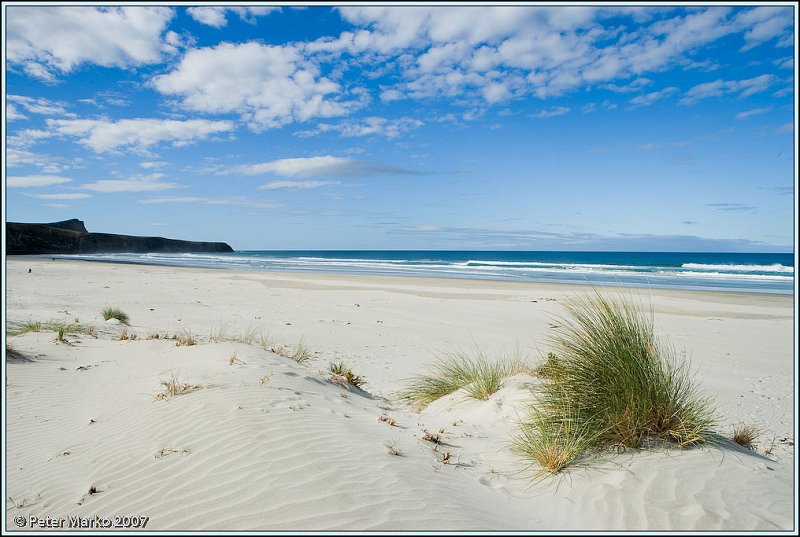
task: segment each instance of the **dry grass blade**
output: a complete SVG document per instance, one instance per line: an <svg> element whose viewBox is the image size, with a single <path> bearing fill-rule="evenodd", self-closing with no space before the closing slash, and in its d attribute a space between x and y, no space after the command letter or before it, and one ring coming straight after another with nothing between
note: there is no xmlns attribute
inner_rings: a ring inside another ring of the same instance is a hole
<svg viewBox="0 0 800 537"><path fill-rule="evenodd" d="M179 395L192 392L200 389L204 386L192 384L181 383L179 379L179 374L173 373L169 380L161 380L160 382L164 389L163 391L156 394L155 399L162 400Z"/></svg>
<svg viewBox="0 0 800 537"><path fill-rule="evenodd" d="M732 440L737 444L751 450L755 450L757 441L763 433L763 429L759 426L754 424L738 424L733 428Z"/></svg>

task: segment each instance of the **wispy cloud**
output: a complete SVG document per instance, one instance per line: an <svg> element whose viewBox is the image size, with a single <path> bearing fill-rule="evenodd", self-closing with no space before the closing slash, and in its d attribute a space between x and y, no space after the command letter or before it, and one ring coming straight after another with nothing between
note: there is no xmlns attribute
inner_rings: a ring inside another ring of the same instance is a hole
<svg viewBox="0 0 800 537"><path fill-rule="evenodd" d="M545 250L550 249L583 250L588 249L615 251L662 251L666 252L695 251L717 252L736 251L774 251L774 246L762 242L742 239L712 239L691 235L666 235L621 233L604 235L596 233L557 233L538 230L510 230L504 229L447 227L428 225L398 227L388 233L425 237L426 241L436 242L442 245L457 244L480 248L512 248Z"/></svg>
<svg viewBox="0 0 800 537"><path fill-rule="evenodd" d="M753 116L767 113L771 111L773 107L768 107L766 108L756 108L741 112L736 115L736 120L741 120L746 119Z"/></svg>
<svg viewBox="0 0 800 537"><path fill-rule="evenodd" d="M372 135L383 136L387 138L393 138L424 125L422 121L406 117L395 119L390 119L379 117L368 117L360 120L349 120L334 124L321 123L315 129L296 132L296 136L303 137L311 137L327 132L337 132L343 137L362 137Z"/></svg>
<svg viewBox="0 0 800 537"><path fill-rule="evenodd" d="M200 203L199 204L222 206L236 206L254 209L276 209L282 207L282 204L272 202L249 199L242 197L232 197L214 198L198 196L187 196L183 197L169 196L158 197L142 200L138 203L152 205Z"/></svg>
<svg viewBox="0 0 800 537"><path fill-rule="evenodd" d="M628 109L633 109L644 106L648 106L664 98L672 95L678 92L678 87L668 87L661 90L644 94L636 97L630 100Z"/></svg>
<svg viewBox="0 0 800 537"><path fill-rule="evenodd" d="M736 203L713 203L709 204L706 204L706 206L714 208L716 210L726 212L751 212L757 209L757 207Z"/></svg>
<svg viewBox="0 0 800 537"><path fill-rule="evenodd" d="M559 116L564 115L570 112L572 110L568 107L559 106L555 106L548 109L541 110L537 113L528 115L532 118L539 119L550 118Z"/></svg>
<svg viewBox="0 0 800 537"><path fill-rule="evenodd" d="M339 182L323 181L274 181L257 187L261 190L271 191L282 190L304 190L313 189L335 184Z"/></svg>
<svg viewBox="0 0 800 537"><path fill-rule="evenodd" d="M738 94L743 97L765 91L777 81L777 76L770 74L767 74L749 79L737 80L730 80L726 81L721 79L711 82L699 84L691 88L679 102L679 104L687 105L692 104L704 99L730 94Z"/></svg>
<svg viewBox="0 0 800 537"><path fill-rule="evenodd" d="M246 175L257 175L272 174L284 177L351 177L389 175L417 175L421 173L388 164L380 163L326 155L327 156L282 159L261 163L234 167L231 172Z"/></svg>
<svg viewBox="0 0 800 537"><path fill-rule="evenodd" d="M76 137L80 143L98 153L107 152L123 148L129 148L135 150L144 150L162 142L172 142L176 147L198 140L204 140L214 134L231 132L235 129L232 121L215 121L195 119L187 120L173 120L140 118L138 119L124 119L116 121L89 119L56 120L47 119L48 130L57 135Z"/></svg>
<svg viewBox="0 0 800 537"><path fill-rule="evenodd" d="M95 192L104 193L141 192L150 192L168 190L178 188L178 184L170 182L162 182L158 180L165 176L160 173L155 173L144 176L137 175L128 179L112 180L101 180L80 185L76 188L90 190Z"/></svg>
<svg viewBox="0 0 800 537"><path fill-rule="evenodd" d="M6 179L6 185L10 188L30 188L50 186L67 183L72 181L72 179L58 176L48 175L35 175L31 176L8 176Z"/></svg>
<svg viewBox="0 0 800 537"><path fill-rule="evenodd" d="M88 194L78 193L66 193L44 194L35 194L23 193L23 195L30 197L39 199L54 200L71 200L86 199L92 196Z"/></svg>

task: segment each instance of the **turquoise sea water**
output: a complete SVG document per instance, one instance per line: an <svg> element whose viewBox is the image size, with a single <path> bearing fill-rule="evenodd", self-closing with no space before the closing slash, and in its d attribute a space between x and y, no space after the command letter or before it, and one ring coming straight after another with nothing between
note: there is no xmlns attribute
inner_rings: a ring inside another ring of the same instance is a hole
<svg viewBox="0 0 800 537"><path fill-rule="evenodd" d="M413 276L462 278L620 286L642 288L669 288L791 294L794 288L794 254L730 253L579 252L457 251L372 251L239 251L227 254L118 254L62 255L55 257L99 261L225 269Z"/></svg>

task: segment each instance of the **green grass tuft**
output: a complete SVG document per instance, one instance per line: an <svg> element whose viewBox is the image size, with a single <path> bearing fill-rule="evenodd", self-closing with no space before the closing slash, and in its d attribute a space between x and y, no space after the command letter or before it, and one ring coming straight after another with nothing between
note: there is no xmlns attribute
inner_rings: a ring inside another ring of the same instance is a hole
<svg viewBox="0 0 800 537"><path fill-rule="evenodd" d="M637 311L631 303L621 299L616 301L595 295L582 301L574 301L566 307L572 319L564 320L557 335L551 339L556 354L543 365L547 382L543 383L535 404L537 410L521 428L530 432L529 439L533 444L535 437L559 439L565 435L564 423L570 423L570 434L576 430L580 439L589 438L594 446L605 447L614 445L635 448L640 447L646 439L654 437L669 441L683 447L711 441L711 429L715 421L711 401L700 394L693 384L688 365L677 360L674 350L663 344L654 336L652 320ZM572 445L562 438L562 445Z"/></svg>
<svg viewBox="0 0 800 537"><path fill-rule="evenodd" d="M62 340L66 334L85 334L95 336L96 332L94 328L89 326L78 324L68 324L61 322L28 322L11 331L10 335L16 336L33 332L57 332L59 335L59 340Z"/></svg>
<svg viewBox="0 0 800 537"><path fill-rule="evenodd" d="M119 320L123 324L129 324L129 316L118 308L107 307L102 310L101 314L103 318L107 321L113 318Z"/></svg>
<svg viewBox="0 0 800 537"><path fill-rule="evenodd" d="M400 398L414 408L422 409L434 401L463 388L469 397L480 400L486 400L500 389L505 378L520 373L530 372L529 366L522 360L516 357L491 360L478 350L474 357L460 351L454 351L441 357L432 365L428 374L416 377L410 380L406 388L399 393Z"/></svg>
<svg viewBox="0 0 800 537"><path fill-rule="evenodd" d="M352 370L344 364L344 362L337 363L329 363L329 372L333 381L339 383L343 381L347 384L357 387L359 387L366 383L366 381L363 377L354 374Z"/></svg>

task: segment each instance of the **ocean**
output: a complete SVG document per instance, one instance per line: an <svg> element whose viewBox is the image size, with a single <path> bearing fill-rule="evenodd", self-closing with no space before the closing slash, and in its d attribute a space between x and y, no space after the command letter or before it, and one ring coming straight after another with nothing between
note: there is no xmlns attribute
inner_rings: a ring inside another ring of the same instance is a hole
<svg viewBox="0 0 800 537"><path fill-rule="evenodd" d="M58 258L157 265L264 271L276 271L488 279L495 280L579 284L644 288L660 288L792 294L794 286L794 254L765 253L683 253L623 252L489 251L370 251L238 251L226 254L121 254L57 255Z"/></svg>

